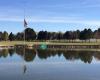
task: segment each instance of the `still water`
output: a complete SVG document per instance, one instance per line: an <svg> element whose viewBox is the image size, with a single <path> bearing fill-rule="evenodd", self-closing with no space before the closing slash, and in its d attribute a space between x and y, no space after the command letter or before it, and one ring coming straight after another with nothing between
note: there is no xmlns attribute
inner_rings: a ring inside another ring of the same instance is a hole
<svg viewBox="0 0 100 80"><path fill-rule="evenodd" d="M0 80L100 80L100 52L98 51L76 51L58 50L48 50L24 49L1 49L0 52Z"/></svg>

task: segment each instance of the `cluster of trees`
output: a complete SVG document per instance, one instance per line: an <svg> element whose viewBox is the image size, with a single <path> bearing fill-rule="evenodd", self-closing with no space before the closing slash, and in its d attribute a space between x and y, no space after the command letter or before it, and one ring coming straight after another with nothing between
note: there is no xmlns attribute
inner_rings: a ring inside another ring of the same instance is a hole
<svg viewBox="0 0 100 80"><path fill-rule="evenodd" d="M26 29L24 30L26 31L21 32L16 33L18 34L13 34L12 31L9 35L5 30L4 32L0 32L0 41L5 41L9 40L11 41L20 40L18 41L24 40L24 32L25 32L25 40L30 41L28 40L32 41L30 40L35 40L36 38L36 33L33 29L29 28L28 28Z"/></svg>
<svg viewBox="0 0 100 80"><path fill-rule="evenodd" d="M77 39L84 40L96 39L100 39L100 28L97 30L93 31L90 29L85 29L81 31L78 30L74 31L66 31L65 33L59 32L53 32L41 31L37 33L31 28L27 28L26 30L25 28L25 40L29 41L36 40L73 40ZM5 30L4 32L0 32L0 39L1 41L5 41L10 40L10 41L19 40L19 41L24 40L24 32L18 32L17 34L13 34L12 31L9 35Z"/></svg>

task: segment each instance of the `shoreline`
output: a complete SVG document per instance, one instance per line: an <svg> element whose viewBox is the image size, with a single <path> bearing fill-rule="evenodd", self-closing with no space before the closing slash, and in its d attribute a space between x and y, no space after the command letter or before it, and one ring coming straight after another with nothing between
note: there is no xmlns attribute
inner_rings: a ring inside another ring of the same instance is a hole
<svg viewBox="0 0 100 80"><path fill-rule="evenodd" d="M42 44L47 46L47 49L67 49L67 50L71 49L69 50L74 49L72 50L76 49L74 50L81 49L92 49L90 50L95 49L100 49L100 43L99 42L97 43L92 43L94 42L88 43L59 43L45 42L25 42L25 44L27 47L28 48L40 48L40 47ZM0 42L0 46L1 50L3 48L9 48L22 47L24 46L24 42L22 41L4 41Z"/></svg>
<svg viewBox="0 0 100 80"><path fill-rule="evenodd" d="M95 45L100 45L100 42L78 42L80 43L75 42L71 43L73 42L67 43L61 42L63 43L59 42L45 42L39 41L41 42L34 42L36 41L30 42L26 41L25 44L27 45L31 45L29 46L34 45L46 44L49 45L92 45L90 46ZM24 41L1 41L0 44L0 46L11 46L20 45L24 45Z"/></svg>

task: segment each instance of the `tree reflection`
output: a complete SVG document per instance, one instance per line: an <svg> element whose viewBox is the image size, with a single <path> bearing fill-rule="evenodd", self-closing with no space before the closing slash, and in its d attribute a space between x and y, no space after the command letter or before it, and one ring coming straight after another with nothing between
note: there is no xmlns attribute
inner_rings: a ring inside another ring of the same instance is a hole
<svg viewBox="0 0 100 80"><path fill-rule="evenodd" d="M100 52L94 52L94 58L97 58L95 59L100 60Z"/></svg>
<svg viewBox="0 0 100 80"><path fill-rule="evenodd" d="M26 49L25 52L24 60L28 62L33 61L35 59L36 53L34 49Z"/></svg>
<svg viewBox="0 0 100 80"><path fill-rule="evenodd" d="M99 59L100 59L100 54L98 54L97 52L94 51L67 51L67 50L62 50L62 51L61 50L38 50L38 54L37 54L40 59L46 59L50 57L54 57L54 56L58 55L59 57L63 54L63 56L65 57L66 60L74 61L73 60L80 60L83 61L84 63L91 63L93 59L93 57L98 58L98 55L99 55ZM95 54L97 54L95 55ZM100 52L99 53L100 53ZM97 55L97 56L96 56Z"/></svg>
<svg viewBox="0 0 100 80"><path fill-rule="evenodd" d="M66 51L62 53L64 54L63 55L66 59L67 60L74 60L79 59L79 55L77 54L80 54L76 51Z"/></svg>
<svg viewBox="0 0 100 80"><path fill-rule="evenodd" d="M0 57L2 57L6 58L8 55L9 54L8 49L4 49L0 50Z"/></svg>
<svg viewBox="0 0 100 80"><path fill-rule="evenodd" d="M10 57L11 56L13 56L15 52L15 49L8 49Z"/></svg>
<svg viewBox="0 0 100 80"><path fill-rule="evenodd" d="M64 57L68 60L78 60L79 59L85 63L91 63L92 59L93 59L93 55L91 51L90 52L88 51L66 51L68 52L64 53Z"/></svg>
<svg viewBox="0 0 100 80"><path fill-rule="evenodd" d="M86 63L91 63L93 58L93 53L91 52L85 51L83 51L79 53L79 56L81 60L82 61Z"/></svg>
<svg viewBox="0 0 100 80"><path fill-rule="evenodd" d="M40 59L47 59L49 57L57 55L56 54L54 51L46 50L39 49L37 54Z"/></svg>
<svg viewBox="0 0 100 80"><path fill-rule="evenodd" d="M27 62L34 61L35 57L36 59L36 54L42 61L42 59L46 59L45 60L49 58L50 57L55 57L56 56L61 57L62 54L66 60L70 60L71 61L76 60L80 60L85 63L91 63L93 59L93 57L99 60L100 60L100 52L98 51L75 51L61 50L55 50L57 49L53 50L44 50L38 49L37 51L34 49L29 49L25 48L25 54L24 52L24 48L18 48L14 49L4 49L0 50L0 57L2 57L7 58L9 54L11 58L14 54L18 54L17 55L22 57L24 60L25 61ZM25 69L26 71L26 68Z"/></svg>
<svg viewBox="0 0 100 80"><path fill-rule="evenodd" d="M23 59L27 62L29 62L34 60L36 55L36 51L33 49L29 49L25 48L25 52L24 53L24 48L16 48L16 53L21 56L25 58Z"/></svg>

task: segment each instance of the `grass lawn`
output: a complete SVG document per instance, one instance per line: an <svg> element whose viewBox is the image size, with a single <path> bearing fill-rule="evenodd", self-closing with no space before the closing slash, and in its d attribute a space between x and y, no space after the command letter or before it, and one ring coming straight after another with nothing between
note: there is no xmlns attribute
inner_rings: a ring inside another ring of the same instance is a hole
<svg viewBox="0 0 100 80"><path fill-rule="evenodd" d="M87 42L86 43L84 42L85 43L79 42L81 43L74 43L76 42L72 43L66 43L62 42L58 43L59 42L55 43L57 42L25 42L26 44L32 46L30 45L42 44L55 45L100 45L100 42L89 42L91 43ZM20 44L24 44L24 41L1 41L0 44L0 46L12 46Z"/></svg>

